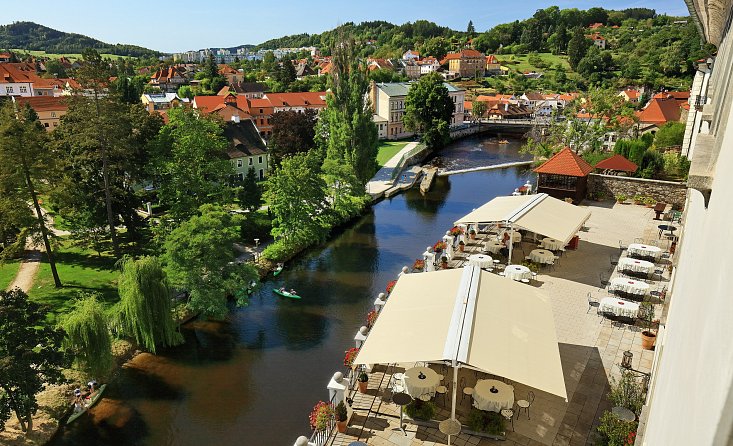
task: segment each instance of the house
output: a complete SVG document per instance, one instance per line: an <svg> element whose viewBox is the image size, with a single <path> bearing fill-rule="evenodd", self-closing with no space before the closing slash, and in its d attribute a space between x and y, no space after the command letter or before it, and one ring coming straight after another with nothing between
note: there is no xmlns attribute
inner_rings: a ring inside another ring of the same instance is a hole
<svg viewBox="0 0 733 446"><path fill-rule="evenodd" d="M485 63L485 71L487 75L498 75L502 74L501 65L495 55L492 54L485 57L486 62Z"/></svg>
<svg viewBox="0 0 733 446"><path fill-rule="evenodd" d="M53 131L60 123L61 117L67 113L68 109L66 98L49 96L20 97L13 97L13 101L20 106L29 105L36 113L40 122L47 131Z"/></svg>
<svg viewBox="0 0 733 446"><path fill-rule="evenodd" d="M532 110L536 110L535 109L539 103L543 103L545 100L545 95L535 92L531 92L527 93L523 93L520 97L521 104Z"/></svg>
<svg viewBox="0 0 733 446"><path fill-rule="evenodd" d="M597 163L594 168L600 171L600 173L618 175L632 174L638 169L637 165L620 154L616 154L608 158Z"/></svg>
<svg viewBox="0 0 733 446"><path fill-rule="evenodd" d="M592 40L594 45L601 49L605 49L606 47L606 40L601 34L596 32L588 36L586 36Z"/></svg>
<svg viewBox="0 0 733 446"><path fill-rule="evenodd" d="M420 68L420 76L425 75L439 70L441 66L440 62L436 58L432 57L426 57L419 61L418 64Z"/></svg>
<svg viewBox="0 0 733 446"><path fill-rule="evenodd" d="M420 54L418 51L412 50L407 50L402 56L402 60L409 61L407 60L418 61L420 58Z"/></svg>
<svg viewBox="0 0 733 446"><path fill-rule="evenodd" d="M237 95L241 95L248 99L261 98L266 93L268 88L266 84L255 82L243 82L239 81L223 87L216 95L225 96L231 92Z"/></svg>
<svg viewBox="0 0 733 446"><path fill-rule="evenodd" d="M626 102L630 102L635 104L639 102L641 95L641 91L634 89L628 88L618 93Z"/></svg>
<svg viewBox="0 0 733 446"><path fill-rule="evenodd" d="M395 68L391 61L387 59L377 58L378 59L367 58L367 67L369 71L373 71L381 69L392 71L394 71Z"/></svg>
<svg viewBox="0 0 733 446"><path fill-rule="evenodd" d="M33 83L41 79L37 75L34 69L27 69L26 64L2 63L0 66L0 97L7 96L20 96L27 97L34 96Z"/></svg>
<svg viewBox="0 0 733 446"><path fill-rule="evenodd" d="M228 140L227 155L235 171L234 175L236 179L242 181L251 168L255 171L258 180L264 180L267 174L269 161L266 145L260 135L251 119L242 119L235 115L232 119L225 123L223 131L223 136Z"/></svg>
<svg viewBox="0 0 733 446"><path fill-rule="evenodd" d="M489 120L512 119L529 119L533 118L533 111L522 105L514 105L507 103L502 104L495 104L489 108L486 114Z"/></svg>
<svg viewBox="0 0 733 446"><path fill-rule="evenodd" d="M11 61L12 57L11 53L7 52L0 52L0 63L4 63L9 62Z"/></svg>
<svg viewBox="0 0 733 446"><path fill-rule="evenodd" d="M387 139L388 133L388 120L376 114L373 115L373 120L377 128L378 132L378 139Z"/></svg>
<svg viewBox="0 0 733 446"><path fill-rule="evenodd" d="M472 77L484 77L486 68L486 60L484 54L474 49L464 49L456 53L450 53L441 61L441 65L448 65L449 71L456 73L461 77L469 78Z"/></svg>
<svg viewBox="0 0 733 446"><path fill-rule="evenodd" d="M662 126L668 122L679 122L682 117L682 112L679 103L673 98L667 98L663 99L653 99L641 110L636 113L638 120L637 129L640 134L650 132L654 133Z"/></svg>
<svg viewBox="0 0 733 446"><path fill-rule="evenodd" d="M227 84L232 84L238 82L244 81L244 73L233 68L225 64L220 64L219 66L218 73L226 78Z"/></svg>
<svg viewBox="0 0 733 446"><path fill-rule="evenodd" d="M310 66L307 62L303 61L298 63L295 68L296 76L297 79L301 79L307 76L313 76L317 74Z"/></svg>
<svg viewBox="0 0 733 446"><path fill-rule="evenodd" d="M653 95L652 99L673 99L681 106L689 102L690 95L690 91L674 91L670 92L664 91L665 92L660 92Z"/></svg>
<svg viewBox="0 0 733 446"><path fill-rule="evenodd" d="M169 110L174 107L182 106L190 102L188 98L181 98L175 93L164 93L150 94L146 93L141 96L141 101L147 111L151 113L157 111Z"/></svg>
<svg viewBox="0 0 733 446"><path fill-rule="evenodd" d="M400 61L405 75L408 79L413 80L418 79L421 75L421 67L418 62L413 60L409 59Z"/></svg>
<svg viewBox="0 0 733 446"><path fill-rule="evenodd" d="M369 97L373 108L375 123L386 123L386 139L399 139L412 136L413 132L408 131L404 126L403 119L405 112L405 100L411 84L406 82L392 83L378 83L372 82L370 86ZM454 105L454 112L450 123L451 127L462 124L464 120L464 107L465 91L445 82L444 84Z"/></svg>
<svg viewBox="0 0 733 446"><path fill-rule="evenodd" d="M158 70L151 76L150 85L158 87L165 92L176 92L180 86L188 84L188 81L182 72L181 69L175 66L171 66L166 68L162 68Z"/></svg>
<svg viewBox="0 0 733 446"><path fill-rule="evenodd" d="M604 24L595 22L587 27L590 29L598 29L604 27Z"/></svg>

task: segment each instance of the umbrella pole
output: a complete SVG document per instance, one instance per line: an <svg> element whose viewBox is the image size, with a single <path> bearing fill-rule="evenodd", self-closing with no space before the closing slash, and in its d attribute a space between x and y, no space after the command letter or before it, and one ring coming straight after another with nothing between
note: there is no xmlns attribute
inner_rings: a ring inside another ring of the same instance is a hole
<svg viewBox="0 0 733 446"><path fill-rule="evenodd" d="M514 230L513 225L510 225L510 230L509 251L508 259L507 264L511 264L512 262L513 242L513 238Z"/></svg>
<svg viewBox="0 0 733 446"><path fill-rule="evenodd" d="M458 372L457 362L458 361L452 360L453 374L453 388L452 397L451 418L455 420L455 409L457 397Z"/></svg>

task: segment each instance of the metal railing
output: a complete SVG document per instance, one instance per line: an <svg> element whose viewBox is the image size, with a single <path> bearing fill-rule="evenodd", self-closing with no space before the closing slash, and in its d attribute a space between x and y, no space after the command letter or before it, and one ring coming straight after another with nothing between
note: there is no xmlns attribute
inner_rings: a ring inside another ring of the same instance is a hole
<svg viewBox="0 0 733 446"><path fill-rule="evenodd" d="M317 446L324 446L328 441L333 434L335 430L336 424L335 416L332 415L329 419L326 428L321 430L317 429L313 431L309 439L309 444L313 444ZM334 399L337 394L336 392L331 396L331 400L328 403L335 412L335 408Z"/></svg>

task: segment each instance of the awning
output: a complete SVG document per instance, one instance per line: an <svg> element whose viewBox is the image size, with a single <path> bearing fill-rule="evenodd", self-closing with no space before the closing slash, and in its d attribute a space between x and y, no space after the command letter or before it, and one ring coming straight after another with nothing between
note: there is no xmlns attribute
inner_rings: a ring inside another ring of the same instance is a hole
<svg viewBox="0 0 733 446"><path fill-rule="evenodd" d="M567 244L580 229L590 216L590 211L554 198L544 193L532 195L508 196L497 197L456 221L455 224L494 223L505 223L512 224L515 228L524 229L562 241Z"/></svg>
<svg viewBox="0 0 733 446"><path fill-rule="evenodd" d="M507 378L567 399L550 300L532 287L483 271L476 267L459 269L403 275L398 281L355 360L355 364L382 364L424 361L456 361L460 364Z"/></svg>

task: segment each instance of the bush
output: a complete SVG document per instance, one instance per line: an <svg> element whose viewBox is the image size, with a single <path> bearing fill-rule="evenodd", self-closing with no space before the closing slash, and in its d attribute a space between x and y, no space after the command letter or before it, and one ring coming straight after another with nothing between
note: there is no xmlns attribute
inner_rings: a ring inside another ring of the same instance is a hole
<svg viewBox="0 0 733 446"><path fill-rule="evenodd" d="M634 375L631 371L622 370L621 377L618 381L612 378L611 389L608 398L613 407L623 407L627 408L633 412L638 416L641 412L642 407L645 401L645 395L643 385Z"/></svg>
<svg viewBox="0 0 733 446"><path fill-rule="evenodd" d="M431 420L434 416L437 410L436 406L432 401L425 402L419 399L415 399L409 404L405 408L405 413L411 418L418 420L427 421Z"/></svg>
<svg viewBox="0 0 733 446"><path fill-rule="evenodd" d="M490 411L483 411L473 408L469 415L467 425L471 431L487 433L493 435L503 435L505 432L505 420L503 416L498 413Z"/></svg>
<svg viewBox="0 0 733 446"><path fill-rule="evenodd" d="M635 433L637 426L637 422L628 422L620 420L611 412L606 411L600 419L600 423L597 430L601 436L600 441L600 445L615 446L622 446L633 445L633 440L635 437ZM628 442L631 438L631 443Z"/></svg>

